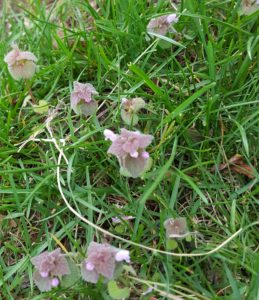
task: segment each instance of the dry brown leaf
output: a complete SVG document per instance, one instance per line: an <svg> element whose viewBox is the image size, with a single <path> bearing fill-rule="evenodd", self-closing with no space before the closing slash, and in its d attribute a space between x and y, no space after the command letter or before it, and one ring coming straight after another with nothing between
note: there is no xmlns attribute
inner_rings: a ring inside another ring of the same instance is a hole
<svg viewBox="0 0 259 300"><path fill-rule="evenodd" d="M217 169L220 171L225 170L223 169L229 168L230 163L233 164L238 163L238 161L242 160L242 156L240 154L236 154L228 160L227 163L220 164ZM216 168L216 166L214 166L211 168L211 172L215 172Z"/></svg>
<svg viewBox="0 0 259 300"><path fill-rule="evenodd" d="M8 224L9 228L16 228L17 227L17 223L12 219L8 219ZM6 216L5 216L1 214L0 215L0 224L4 221Z"/></svg>
<svg viewBox="0 0 259 300"><path fill-rule="evenodd" d="M16 228L17 227L17 223L12 219L11 220L10 218L9 223L10 228Z"/></svg>
<svg viewBox="0 0 259 300"><path fill-rule="evenodd" d="M239 154L235 154L234 156L230 158L229 163L236 164L238 164L241 160L242 162L242 156Z"/></svg>
<svg viewBox="0 0 259 300"><path fill-rule="evenodd" d="M248 177L249 178L255 178L255 176L252 168L248 165L242 162L242 163L237 164L239 165L234 165L230 167L231 169L232 170L236 172L244 175Z"/></svg>
<svg viewBox="0 0 259 300"><path fill-rule="evenodd" d="M250 178L254 178L255 176L252 168L248 165L243 162L243 157L239 154L235 154L234 156L230 158L227 162L218 166L218 170L221 171L226 170L224 169L228 168L237 173L242 174ZM216 166L214 166L213 168L212 166L211 172L215 172L216 168Z"/></svg>

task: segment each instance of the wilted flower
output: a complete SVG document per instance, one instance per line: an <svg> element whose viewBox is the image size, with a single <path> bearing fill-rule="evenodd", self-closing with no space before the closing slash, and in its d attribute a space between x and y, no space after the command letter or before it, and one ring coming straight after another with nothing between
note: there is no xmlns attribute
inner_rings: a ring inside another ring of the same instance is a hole
<svg viewBox="0 0 259 300"><path fill-rule="evenodd" d="M37 62L37 59L34 54L28 51L20 51L17 45L13 45L12 47L13 49L5 56L4 61L7 63L9 72L15 80L28 79L32 78L36 71L36 66L35 62Z"/></svg>
<svg viewBox="0 0 259 300"><path fill-rule="evenodd" d="M122 220L126 221L131 220L136 218L132 216L123 216L120 218L116 217L112 217L112 222L114 223L118 223L116 224L121 223L121 219Z"/></svg>
<svg viewBox="0 0 259 300"><path fill-rule="evenodd" d="M98 281L100 274L107 279L111 279L113 278L116 266L116 263L125 260L126 262L130 262L129 251L125 250L118 249L108 244L100 244L95 242L91 242L88 248L87 253L87 258L83 262L81 268L81 273L84 280L88 282L95 283Z"/></svg>
<svg viewBox="0 0 259 300"><path fill-rule="evenodd" d="M178 18L176 14L170 14L168 15L164 15L150 20L150 21L147 26L147 32L150 33L154 33L165 36L171 28L171 27L173 24L178 22Z"/></svg>
<svg viewBox="0 0 259 300"><path fill-rule="evenodd" d="M59 278L57 277L70 274L70 271L68 263L65 257L61 254L61 250L59 248L51 252L46 251L37 256L36 256L31 259L32 264L34 265L36 269L33 275L34 280L38 288L42 291L48 291L55 287L59 286Z"/></svg>
<svg viewBox="0 0 259 300"><path fill-rule="evenodd" d="M71 94L71 107L75 112L77 114L83 114L84 116L88 116L94 114L98 107L97 102L93 99L93 95L98 95L98 93L91 83L89 83L83 84L76 81L76 82L73 83L74 88Z"/></svg>
<svg viewBox="0 0 259 300"><path fill-rule="evenodd" d="M141 292L143 293L141 294L145 296L149 294L153 291L153 287L151 286L149 286L145 292ZM155 283L154 287L156 288L157 286Z"/></svg>
<svg viewBox="0 0 259 300"><path fill-rule="evenodd" d="M183 238L189 235L189 231L187 225L186 218L181 217L179 218L174 219L172 218L168 219L164 222L164 226L166 230L166 234L168 238Z"/></svg>
<svg viewBox="0 0 259 300"><path fill-rule="evenodd" d="M115 134L110 130L105 130L104 134L106 138L112 141L112 144L108 150L108 153L115 155L118 159L120 164L122 174L135 178L141 176L142 173L146 171L150 164L149 153L145 151L145 148L152 142L153 136L149 135L143 134L137 131L129 131L123 128L120 135Z"/></svg>
<svg viewBox="0 0 259 300"><path fill-rule="evenodd" d="M243 13L245 15L249 15L255 12L259 9L259 0L242 0L241 5L241 13Z"/></svg>
<svg viewBox="0 0 259 300"><path fill-rule="evenodd" d="M138 98L128 99L124 98L122 99L121 110L121 115L122 119L127 125L131 125L133 126L137 124L139 120L137 114L139 110L145 107L145 102L142 98Z"/></svg>

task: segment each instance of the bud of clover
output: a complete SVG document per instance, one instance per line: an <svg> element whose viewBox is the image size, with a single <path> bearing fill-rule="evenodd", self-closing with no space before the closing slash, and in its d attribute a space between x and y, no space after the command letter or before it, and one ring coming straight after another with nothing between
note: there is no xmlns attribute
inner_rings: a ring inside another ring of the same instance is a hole
<svg viewBox="0 0 259 300"><path fill-rule="evenodd" d="M68 263L65 257L61 254L61 250L59 248L51 252L46 251L37 256L33 257L31 260L32 264L34 265L36 269L33 274L33 278L36 284L40 291L48 291L55 287L59 286L59 277L70 274L70 271Z"/></svg>
<svg viewBox="0 0 259 300"><path fill-rule="evenodd" d="M160 35L165 36L171 28L172 24L176 23L178 22L178 18L176 14L168 14L170 15L165 15L155 18L151 19L147 26L147 32L152 34L153 33L159 34Z"/></svg>
<svg viewBox="0 0 259 300"><path fill-rule="evenodd" d="M95 283L97 282L100 276L102 276L109 280L113 278L116 267L117 262L122 262L124 259L128 263L130 262L129 251L125 250L121 250L112 246L108 244L100 244L95 242L91 242L88 248L87 253L87 258L83 262L81 268L81 273L84 280L88 282Z"/></svg>
<svg viewBox="0 0 259 300"><path fill-rule="evenodd" d="M125 124L134 126L138 123L139 119L137 115L138 111L145 107L145 101L141 98L136 98L128 99L124 98L122 99L121 110L121 117Z"/></svg>
<svg viewBox="0 0 259 300"><path fill-rule="evenodd" d="M78 82L74 82L74 85L73 83L74 88L71 94L71 108L73 109L76 114L83 114L84 116L88 116L93 115L96 111L98 107L97 102L93 99L93 95L98 95L98 93L92 84L88 83L84 84Z"/></svg>
<svg viewBox="0 0 259 300"><path fill-rule="evenodd" d="M28 79L32 78L36 71L37 66L36 66L35 62L37 62L37 59L34 54L28 51L20 51L17 45L13 45L12 47L13 49L5 56L4 61L7 63L9 72L15 80Z"/></svg>
<svg viewBox="0 0 259 300"><path fill-rule="evenodd" d="M137 131L129 131L123 128L121 130L121 134L118 135L107 129L104 132L105 138L110 140L112 143L108 150L108 153L115 155L118 159L121 169L121 174L131 177L136 178L142 175L147 170L150 165L149 153L144 150L153 140L153 136L149 135L143 134Z"/></svg>
<svg viewBox="0 0 259 300"><path fill-rule="evenodd" d="M189 231L187 225L186 218L182 217L174 219L173 218L167 219L164 223L164 227L166 230L166 234L168 238L183 238L189 235Z"/></svg>

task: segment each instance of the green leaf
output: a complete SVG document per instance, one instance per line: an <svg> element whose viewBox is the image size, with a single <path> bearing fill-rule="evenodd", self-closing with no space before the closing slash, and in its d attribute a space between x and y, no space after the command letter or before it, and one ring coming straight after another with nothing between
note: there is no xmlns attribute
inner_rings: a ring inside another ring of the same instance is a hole
<svg viewBox="0 0 259 300"><path fill-rule="evenodd" d="M130 265L123 265L123 269L128 273L130 273L135 276L137 275L135 269Z"/></svg>
<svg viewBox="0 0 259 300"><path fill-rule="evenodd" d="M241 300L241 297L238 285L238 282L229 269L225 263L224 264L225 272L228 279L228 281L232 289L233 293L231 296L231 299L240 300Z"/></svg>
<svg viewBox="0 0 259 300"><path fill-rule="evenodd" d="M47 111L48 113L49 106L48 108L48 103L44 100L40 100L38 105L33 105L33 109L35 113L42 114L46 113Z"/></svg>
<svg viewBox="0 0 259 300"><path fill-rule="evenodd" d="M163 40L159 40L158 45L159 47L163 49L167 49L173 46L172 45L170 42Z"/></svg>
<svg viewBox="0 0 259 300"><path fill-rule="evenodd" d="M249 157L250 156L249 151L249 145L246 133L246 131L242 125L240 124L235 120L233 120L234 122L237 126L240 132L242 140L243 146L247 156Z"/></svg>
<svg viewBox="0 0 259 300"><path fill-rule="evenodd" d="M167 242L167 249L170 250L175 250L178 246L178 244L176 240L172 239L168 239Z"/></svg>
<svg viewBox="0 0 259 300"><path fill-rule="evenodd" d="M191 242L192 240L192 235L190 234L184 239L188 242Z"/></svg>
<svg viewBox="0 0 259 300"><path fill-rule="evenodd" d="M122 224L120 224L115 227L115 231L120 234L122 234L125 230L125 226Z"/></svg>
<svg viewBox="0 0 259 300"><path fill-rule="evenodd" d="M200 196L201 200L203 200L205 204L207 204L208 206L209 203L206 197L202 192L198 186L198 185L195 184L191 177L187 175L178 169L176 169L179 176L188 183L189 183L189 184L196 193Z"/></svg>
<svg viewBox="0 0 259 300"><path fill-rule="evenodd" d="M117 300L128 298L130 294L129 288L125 287L126 288L119 288L116 282L116 281L113 280L108 282L108 291L110 296L114 299L119 299Z"/></svg>
<svg viewBox="0 0 259 300"><path fill-rule="evenodd" d="M213 82L209 84L197 91L187 99L178 106L163 120L163 124L166 124L173 121L175 118L185 110L186 110L188 106L189 106L198 98L203 94L209 90L209 89L213 88L216 84L217 83Z"/></svg>
<svg viewBox="0 0 259 300"><path fill-rule="evenodd" d="M171 155L169 159L165 164L165 165L160 168L157 176L150 184L146 189L139 199L139 205L136 217L134 226L133 239L136 237L140 221L141 220L145 205L146 202L160 183L163 180L166 173L171 166L173 162L175 156L177 145L177 140L178 142L177 136L174 141L174 143Z"/></svg>
<svg viewBox="0 0 259 300"><path fill-rule="evenodd" d="M62 278L61 286L65 288L71 287L73 285L79 280L80 276L80 271L78 267L72 259L67 259L67 260L69 267L71 273L68 275L64 275Z"/></svg>
<svg viewBox="0 0 259 300"><path fill-rule="evenodd" d="M157 33L150 32L149 35L154 36L162 40L159 41L159 46L161 46L160 43L163 45L161 42L165 42L171 46L171 44L175 45L182 48L186 48L187 47L182 44L178 42L173 39L166 36L161 35Z"/></svg>
<svg viewBox="0 0 259 300"><path fill-rule="evenodd" d="M160 96L163 96L164 94L164 93L160 88L160 87L155 84L144 71L139 68L135 65L134 64L130 64L129 67L129 69L133 72L146 83L147 86L152 89L154 93Z"/></svg>

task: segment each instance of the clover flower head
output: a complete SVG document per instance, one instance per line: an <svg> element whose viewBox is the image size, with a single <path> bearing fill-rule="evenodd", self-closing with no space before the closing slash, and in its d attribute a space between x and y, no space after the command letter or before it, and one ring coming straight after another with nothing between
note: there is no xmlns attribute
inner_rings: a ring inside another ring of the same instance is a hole
<svg viewBox="0 0 259 300"><path fill-rule="evenodd" d="M249 15L255 12L259 9L259 0L242 0L241 5L241 14L248 15Z"/></svg>
<svg viewBox="0 0 259 300"><path fill-rule="evenodd" d="M155 33L160 35L165 36L171 28L172 25L178 22L178 18L176 14L168 14L170 15L165 15L155 18L151 19L147 26L147 32L150 33Z"/></svg>
<svg viewBox="0 0 259 300"><path fill-rule="evenodd" d="M32 78L36 71L37 66L36 65L37 60L36 56L32 53L28 51L21 51L16 44L12 46L13 49L5 56L4 61L7 63L8 69L11 75L15 80L28 79Z"/></svg>
<svg viewBox="0 0 259 300"><path fill-rule="evenodd" d="M90 83L83 84L76 81L73 84L73 90L71 94L71 107L77 115L78 114L83 114L84 116L88 116L93 115L96 111L98 107L97 102L93 99L93 95L98 95L98 93L91 83L90 85Z"/></svg>
<svg viewBox="0 0 259 300"><path fill-rule="evenodd" d="M83 262L81 268L81 273L84 280L88 282L95 283L98 281L100 275L109 280L113 278L116 267L116 263L125 260L126 262L130 262L129 253L127 250L121 250L114 247L108 244L100 244L95 242L91 242L88 248L87 253L87 258Z"/></svg>
<svg viewBox="0 0 259 300"><path fill-rule="evenodd" d="M164 226L166 230L166 234L168 238L183 238L189 235L189 232L186 220L186 218L181 217L179 218L174 219L172 218L168 219L164 222Z"/></svg>
<svg viewBox="0 0 259 300"><path fill-rule="evenodd" d="M121 173L127 176L135 178L140 176L146 171L150 164L149 153L144 150L153 140L153 136L149 135L143 134L137 131L129 131L123 128L121 130L121 134L117 135L110 130L105 130L104 134L106 138L112 141L112 145L109 147L108 152L109 153L116 156L120 164L121 169Z"/></svg>
<svg viewBox="0 0 259 300"><path fill-rule="evenodd" d="M36 269L33 275L34 281L38 288L42 291L48 291L55 287L59 285L59 277L61 276L70 274L70 271L68 263L65 257L61 254L61 250L59 248L51 252L46 251L37 256L33 257L31 260L32 264L34 265Z"/></svg>
<svg viewBox="0 0 259 300"><path fill-rule="evenodd" d="M100 244L95 242L91 242L88 248L87 253L87 258L83 261L81 271L83 279L88 282L96 283L98 280L100 275L104 276L105 278L112 279L114 274L115 268L116 263L114 255L114 248L107 244Z"/></svg>
<svg viewBox="0 0 259 300"><path fill-rule="evenodd" d="M140 110L145 107L145 101L141 98L136 98L128 99L124 98L122 99L121 110L121 117L124 122L128 125L130 125L135 126L138 122L139 119L137 114L139 111Z"/></svg>

